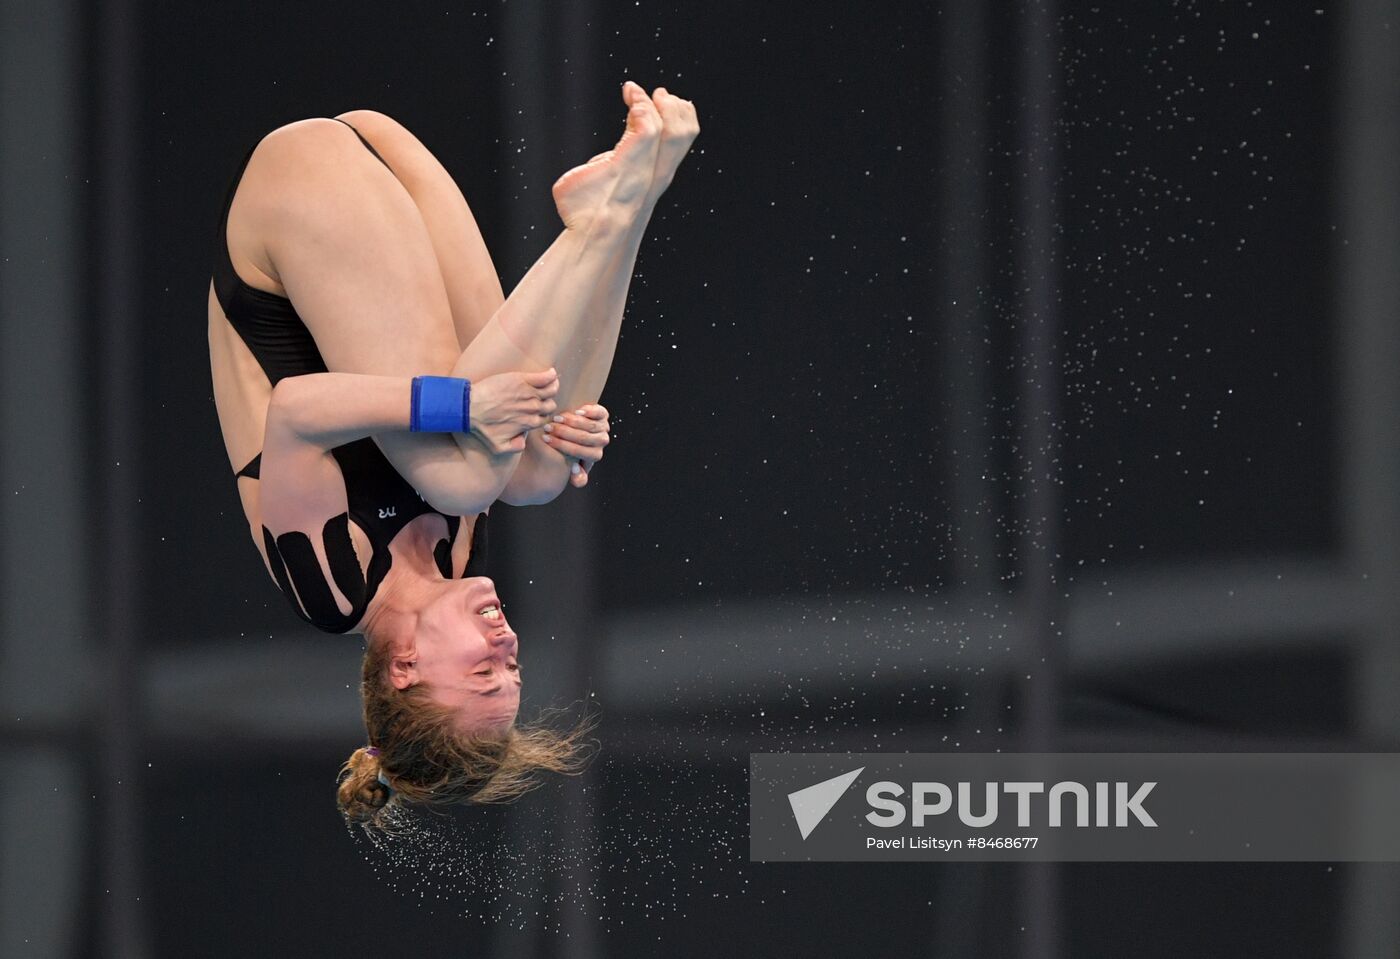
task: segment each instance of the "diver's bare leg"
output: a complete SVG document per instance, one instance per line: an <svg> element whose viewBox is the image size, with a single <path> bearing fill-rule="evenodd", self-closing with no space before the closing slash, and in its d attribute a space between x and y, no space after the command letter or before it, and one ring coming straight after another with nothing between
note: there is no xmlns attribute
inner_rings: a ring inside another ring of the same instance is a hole
<svg viewBox="0 0 1400 959"><path fill-rule="evenodd" d="M402 124L376 111L359 110L341 114L384 156L418 208L436 254L462 351L466 349L505 302L498 276L465 198L439 161ZM584 310L595 322L577 324L569 345L556 351L563 390L559 399L562 408L572 408L599 397L611 366L630 279L647 220L698 130L692 105L659 87L650 98L662 122L651 175L642 204L625 224L625 236L602 271L604 281L596 284ZM615 156L613 149L562 176L553 190L568 229L586 232L605 186L618 186L598 170ZM640 101L640 87L629 83L623 94L630 107ZM614 207L627 208L631 199L611 194Z"/></svg>
<svg viewBox="0 0 1400 959"><path fill-rule="evenodd" d="M585 311L594 321L578 325L559 365L560 391L556 397L560 410L571 410L596 401L601 394L613 363L630 279L647 222L659 198L669 184L699 130L694 106L659 87L651 97L663 124L651 181L639 215L632 221L604 274L610 281L599 283ZM523 502L549 500L567 482L573 462L545 441L545 433L531 432L515 478ZM556 197L567 182L567 176L556 185Z"/></svg>
<svg viewBox="0 0 1400 959"><path fill-rule="evenodd" d="M458 361L453 374L475 379L510 370L554 366L570 403L592 402L601 390L620 329L621 316L639 242L654 203L650 193L663 123L654 103L638 85L624 85L623 96L629 106L626 131L616 148L563 175L555 184L554 195L565 229L525 276ZM528 470L524 498L518 482L507 496L513 503L551 498L567 482L569 466L565 458L533 435L526 449L530 459L546 464L546 470ZM503 489L520 464L517 460L498 466ZM477 441L469 435L456 437L467 455ZM605 363L597 362L600 343L606 351Z"/></svg>
<svg viewBox="0 0 1400 959"><path fill-rule="evenodd" d="M330 369L386 374L449 372L475 379L506 371L554 366L569 377L571 397L587 386L595 399L606 373L580 376L588 350L577 345L579 331L588 326L612 350L640 236L655 200L650 197L663 125L657 107L641 88L629 83L623 94L629 106L627 130L616 149L563 176L554 192L566 228L464 351L459 347L433 245L418 210L399 182L359 145L341 123L307 120L267 137L246 173L250 190L241 192L230 221L246 222L262 242L266 272L281 283L313 333ZM396 432L375 437L400 472L438 454L427 447L445 442L459 448L475 466L491 469L503 488L516 467L520 454L493 456L470 434L433 437ZM609 322L598 323L598 303L617 303Z"/></svg>
<svg viewBox="0 0 1400 959"><path fill-rule="evenodd" d="M699 129L693 104L672 95L663 88L657 88L651 98L663 123L651 181L643 204L644 214L635 220L625 242L620 245L609 273L622 282L599 284L588 308L596 323L580 325L568 351L574 366L561 371L561 389L556 399L562 409L571 409L596 400L601 394L613 361L629 284L647 223L659 199L671 182Z"/></svg>
<svg viewBox="0 0 1400 959"><path fill-rule="evenodd" d="M504 301L504 294L496 268L471 210L460 188L441 163L415 135L393 118L373 110L353 110L336 117L351 124L379 152L416 205L432 245L445 288L460 351L467 347Z"/></svg>

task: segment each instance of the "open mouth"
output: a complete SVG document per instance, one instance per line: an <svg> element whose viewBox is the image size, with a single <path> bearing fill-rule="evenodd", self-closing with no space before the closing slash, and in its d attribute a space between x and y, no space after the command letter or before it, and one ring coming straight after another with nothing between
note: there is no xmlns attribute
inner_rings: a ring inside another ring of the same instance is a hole
<svg viewBox="0 0 1400 959"><path fill-rule="evenodd" d="M495 623L500 623L503 619L503 614L498 599L481 607L476 611L490 622Z"/></svg>

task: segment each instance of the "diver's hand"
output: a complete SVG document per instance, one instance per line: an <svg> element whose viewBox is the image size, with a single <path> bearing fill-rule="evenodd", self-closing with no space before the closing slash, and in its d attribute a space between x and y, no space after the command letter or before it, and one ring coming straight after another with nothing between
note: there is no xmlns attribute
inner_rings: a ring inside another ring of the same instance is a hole
<svg viewBox="0 0 1400 959"><path fill-rule="evenodd" d="M475 380L471 386L469 419L471 433L479 437L493 454L514 453L525 450L527 432L546 424L557 407L554 398L559 388L557 372L552 368L538 372L508 372Z"/></svg>
<svg viewBox="0 0 1400 959"><path fill-rule="evenodd" d="M587 484L591 467L603 458L604 448L610 443L609 412L601 404L588 404L575 411L557 415L544 427L543 438L545 443L562 454L571 461L570 485L581 488Z"/></svg>

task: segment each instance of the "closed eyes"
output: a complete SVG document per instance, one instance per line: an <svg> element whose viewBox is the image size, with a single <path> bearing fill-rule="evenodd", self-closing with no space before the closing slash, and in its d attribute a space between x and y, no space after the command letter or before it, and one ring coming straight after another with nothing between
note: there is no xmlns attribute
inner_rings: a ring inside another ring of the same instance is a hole
<svg viewBox="0 0 1400 959"><path fill-rule="evenodd" d="M474 675L481 676L490 676L493 670L486 668L474 671ZM521 668L518 663L508 663L506 668L513 672L519 672Z"/></svg>

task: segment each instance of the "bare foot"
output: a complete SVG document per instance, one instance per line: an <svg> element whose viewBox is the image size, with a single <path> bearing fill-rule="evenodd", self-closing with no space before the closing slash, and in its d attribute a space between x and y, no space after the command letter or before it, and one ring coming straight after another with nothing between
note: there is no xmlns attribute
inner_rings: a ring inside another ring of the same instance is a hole
<svg viewBox="0 0 1400 959"><path fill-rule="evenodd" d="M649 199L653 204L670 184L678 167L687 154L700 129L694 105L688 101L670 94L664 87L659 87L652 93L652 101L662 119L663 124Z"/></svg>
<svg viewBox="0 0 1400 959"><path fill-rule="evenodd" d="M552 189L557 208L566 228L583 231L596 221L600 212L615 211L630 219L643 211L653 181L663 125L662 118L652 100L638 84L629 81L623 85L622 95L629 108L624 132L616 147L567 172L556 181Z"/></svg>

